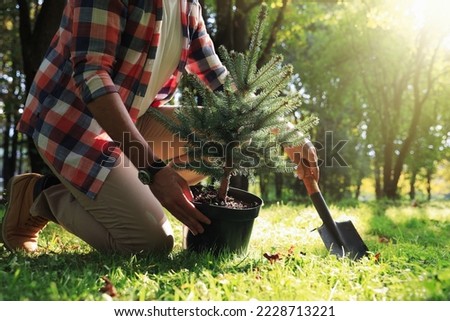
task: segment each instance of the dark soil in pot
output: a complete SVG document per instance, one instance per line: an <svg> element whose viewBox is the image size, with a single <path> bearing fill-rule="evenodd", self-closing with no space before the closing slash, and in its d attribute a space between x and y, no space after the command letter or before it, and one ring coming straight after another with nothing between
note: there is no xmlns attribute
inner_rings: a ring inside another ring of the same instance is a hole
<svg viewBox="0 0 450 321"><path fill-rule="evenodd" d="M228 252L241 254L246 252L248 247L253 227L254 220L258 216L260 208L263 202L260 198L255 195L245 191L231 187L228 193L227 206L223 206L219 205L215 198L215 192L211 191L212 187L207 187L193 186L192 190L194 197L194 206L211 219L211 224L204 226L205 230L204 233L194 236L185 226L183 244L184 248L198 252L207 251L214 253Z"/></svg>

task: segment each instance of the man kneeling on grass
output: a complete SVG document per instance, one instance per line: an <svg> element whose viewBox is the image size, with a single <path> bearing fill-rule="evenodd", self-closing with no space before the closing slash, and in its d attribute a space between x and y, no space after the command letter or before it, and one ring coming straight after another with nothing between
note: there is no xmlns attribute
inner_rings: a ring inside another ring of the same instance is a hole
<svg viewBox="0 0 450 321"><path fill-rule="evenodd" d="M34 79L18 129L32 138L41 156L52 171L52 175L24 174L11 178L7 188L7 207L2 226L2 235L5 246L11 250L21 249L30 252L37 250L39 233L51 219L101 252L137 253L146 252L170 252L174 242L172 228L163 211L164 207L195 234L203 233L203 224L209 224L210 220L193 206L189 186L204 178L191 171L175 171L171 165L174 159L182 158L183 144L145 111L149 108L160 107L163 112L172 115L175 108L161 106L171 99L184 71L195 74L213 91L222 88L227 71L215 53L213 44L207 33L198 0L163 0L143 1L131 6L122 1L82 1L68 0L60 26ZM317 160L314 148L308 144L297 148L307 154L311 163ZM150 188L138 179L138 170L146 170L151 178ZM318 168L313 166L312 170L318 177Z"/></svg>

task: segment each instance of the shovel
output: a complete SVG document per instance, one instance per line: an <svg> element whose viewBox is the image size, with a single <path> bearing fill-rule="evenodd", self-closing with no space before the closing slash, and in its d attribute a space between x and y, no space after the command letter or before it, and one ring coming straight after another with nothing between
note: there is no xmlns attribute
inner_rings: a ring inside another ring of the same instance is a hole
<svg viewBox="0 0 450 321"><path fill-rule="evenodd" d="M328 207L322 195L318 185L314 177L305 170L305 176L303 179L304 184L311 199L319 215L323 222L322 226L317 229L327 249L333 254L339 257L349 257L350 259L357 260L367 255L368 253L368 249L351 221L335 222L332 217Z"/></svg>

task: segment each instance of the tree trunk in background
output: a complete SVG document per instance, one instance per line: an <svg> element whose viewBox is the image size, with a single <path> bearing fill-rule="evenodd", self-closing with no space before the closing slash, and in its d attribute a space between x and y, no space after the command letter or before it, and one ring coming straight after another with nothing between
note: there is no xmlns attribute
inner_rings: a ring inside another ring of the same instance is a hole
<svg viewBox="0 0 450 321"><path fill-rule="evenodd" d="M232 12L233 2L232 0L216 0L216 6L217 10L216 19L217 31L214 39L216 47L223 45L227 48L234 48L233 43L233 16Z"/></svg>
<svg viewBox="0 0 450 321"><path fill-rule="evenodd" d="M394 148L393 139L390 134L385 142L384 149L383 161L384 159L383 168L383 193L385 197L391 198L395 198L396 190L397 186L393 186L392 173L392 166L394 154Z"/></svg>
<svg viewBox="0 0 450 321"><path fill-rule="evenodd" d="M279 200L282 198L283 182L283 177L284 177L282 173L275 173L275 192L277 200Z"/></svg>
<svg viewBox="0 0 450 321"><path fill-rule="evenodd" d="M374 174L375 178L375 193L376 199L381 199L382 197L381 178L381 172L380 168L377 163L376 161L375 164Z"/></svg>
<svg viewBox="0 0 450 321"><path fill-rule="evenodd" d="M413 171L411 174L410 183L410 190L409 192L410 200L414 200L416 196L415 183L416 183L417 171Z"/></svg>
<svg viewBox="0 0 450 321"><path fill-rule="evenodd" d="M361 181L360 181L356 183L355 197L354 195L355 200L359 200L360 195L361 191Z"/></svg>
<svg viewBox="0 0 450 321"><path fill-rule="evenodd" d="M30 7L30 2L26 0L17 0L20 20L20 44L22 49L22 53L26 88L27 94L29 90L36 73L49 46L51 40L58 28L61 18L63 9L65 5L65 1L61 0L45 0L41 5L39 10ZM31 139L28 139L28 150L30 161L31 171L36 172L41 172L46 168L45 164L39 155ZM36 15L33 19L32 12L37 11Z"/></svg>
<svg viewBox="0 0 450 321"><path fill-rule="evenodd" d="M259 184L261 197L262 199L266 199L268 198L267 185L265 177L266 177L266 174L262 172L260 172L259 175Z"/></svg>
<svg viewBox="0 0 450 321"><path fill-rule="evenodd" d="M4 185L3 187L5 187L9 180L14 174L16 171L17 151L18 139L18 133L14 129L12 137L10 134L14 128L15 124L14 114L10 112L6 112L4 115L5 119L5 131L3 137L3 152L4 150L3 159L3 163L2 174Z"/></svg>
<svg viewBox="0 0 450 321"><path fill-rule="evenodd" d="M432 196L431 195L431 188L432 174L432 170L427 170L427 200L430 201Z"/></svg>
<svg viewBox="0 0 450 321"><path fill-rule="evenodd" d="M250 32L248 23L249 15L253 8L260 4L263 1L254 1L250 4L246 4L250 1L242 0L235 0L235 6L236 10L234 12L232 24L233 31L232 34L232 41L233 41L231 49L239 52L243 52L247 50L250 37ZM217 1L223 1L219 0Z"/></svg>
<svg viewBox="0 0 450 321"><path fill-rule="evenodd" d="M278 11L276 19L273 23L266 27L269 34L267 42L265 48L264 46L260 59L259 57L258 65L261 66L265 63L271 58L272 54L272 49L276 41L278 31L282 28L282 24L284 20L285 12L286 14L287 4L288 0L282 0L282 7Z"/></svg>
<svg viewBox="0 0 450 321"><path fill-rule="evenodd" d="M248 178L242 175L234 175L236 176L232 176L230 180L230 186L233 187L241 189L247 191L249 186L249 183Z"/></svg>

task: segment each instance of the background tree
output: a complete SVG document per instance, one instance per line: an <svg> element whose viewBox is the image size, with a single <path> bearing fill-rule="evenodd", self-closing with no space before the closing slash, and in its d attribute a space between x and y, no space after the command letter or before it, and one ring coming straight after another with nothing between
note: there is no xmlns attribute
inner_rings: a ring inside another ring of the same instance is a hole
<svg viewBox="0 0 450 321"><path fill-rule="evenodd" d="M411 149L409 158L406 160L407 172L409 175L409 195L411 200L415 200L417 196L416 187L419 178L425 182L426 199L431 200L433 187L431 182L434 175L444 160L449 159L450 151L448 144L450 137L450 114L444 109L448 108L448 102L450 98L450 93L447 88L450 88L450 79L445 78L436 85L435 94L431 96L427 104L431 105L426 109L430 111L424 115L420 127L416 127L417 133L417 137Z"/></svg>
<svg viewBox="0 0 450 321"><path fill-rule="evenodd" d="M295 67L298 74L295 84L297 90L303 93L303 104L297 112L297 117L309 112L319 114L320 122L313 136L321 163L321 187L328 197L338 199L350 196L352 191L351 185L358 185L367 170L365 169L366 143L360 141L362 125L359 125L363 117L359 107L362 97L355 89L356 84L349 79L342 77L351 68L343 64L347 56L345 48L334 42L330 34L338 21L334 14L341 8L332 2L317 3L303 2L295 5L287 18L291 22L287 24L277 47ZM361 158L361 162L350 162L357 157Z"/></svg>
<svg viewBox="0 0 450 321"><path fill-rule="evenodd" d="M406 161L414 143L418 138L418 130L427 119L423 116L432 114L429 102L432 94L436 89L439 80L447 75L450 67L449 63L445 58L442 48L443 41L450 30L439 30L430 23L422 26L418 26L414 33L404 27L404 23L414 26L416 22L407 11L401 10L388 12L386 7L380 6L371 1L363 4L355 15L350 15L348 26L355 21L356 15L363 19L360 28L346 28L348 36L349 44L355 60L359 66L359 74L362 81L364 93L369 106L370 120L369 128L371 136L378 148L375 154L378 164L382 164L382 176L383 196L390 198L396 198L400 176L403 172ZM433 125L437 125L434 119Z"/></svg>
<svg viewBox="0 0 450 321"><path fill-rule="evenodd" d="M29 91L31 84L53 37L59 25L65 4L65 0L17 0L17 7L19 16L20 44L22 50L23 70L25 77L26 92ZM31 140L27 140L31 171L36 172L42 172L45 165L35 148L34 144Z"/></svg>
<svg viewBox="0 0 450 321"><path fill-rule="evenodd" d="M430 113L430 97L435 94L439 81L448 76L449 63L447 51L441 49L449 30L442 30L430 23L415 27L413 17L404 5L392 8L391 4L377 1L356 1L325 8L324 12L308 26L303 47L296 59L305 90L306 106L319 112L322 126L333 131L334 136L347 137L350 142L345 153L345 158L352 161L348 164L353 167L366 163L371 158L375 176L377 197L397 198L399 179L403 172L412 147L417 138L417 129L424 121L425 115ZM330 184L348 183L348 171L343 177L339 175L340 167L326 166L326 172L333 176ZM368 153L363 153L357 158L352 157L355 145L368 148ZM435 118L433 126L439 125L440 120ZM329 182L325 176L324 186ZM405 1L410 6L412 1Z"/></svg>
<svg viewBox="0 0 450 321"><path fill-rule="evenodd" d="M19 36L19 31L17 25L18 18L17 13L13 8L10 3L2 3L0 6L0 15L2 23L0 26L1 30L0 34L0 46L1 50L0 55L0 97L1 119L1 133L3 157L2 162L2 176L3 182L7 182L14 173L18 164L23 158L16 159L20 156L21 141L18 134L15 130L15 125L19 116L19 111L25 95L24 79L20 49L16 44Z"/></svg>
<svg viewBox="0 0 450 321"><path fill-rule="evenodd" d="M57 0L18 0L16 1L3 1L0 8L1 17L0 54L2 58L0 76L1 74L1 89L0 103L3 109L2 118L2 139L2 146L4 152L2 174L4 184L18 171L22 171L21 167L24 162L22 156L26 149L29 159L29 169L40 173L45 166L35 149L34 144L15 130L21 111L32 81L53 36L59 24L65 1ZM27 144L26 148L23 143Z"/></svg>

